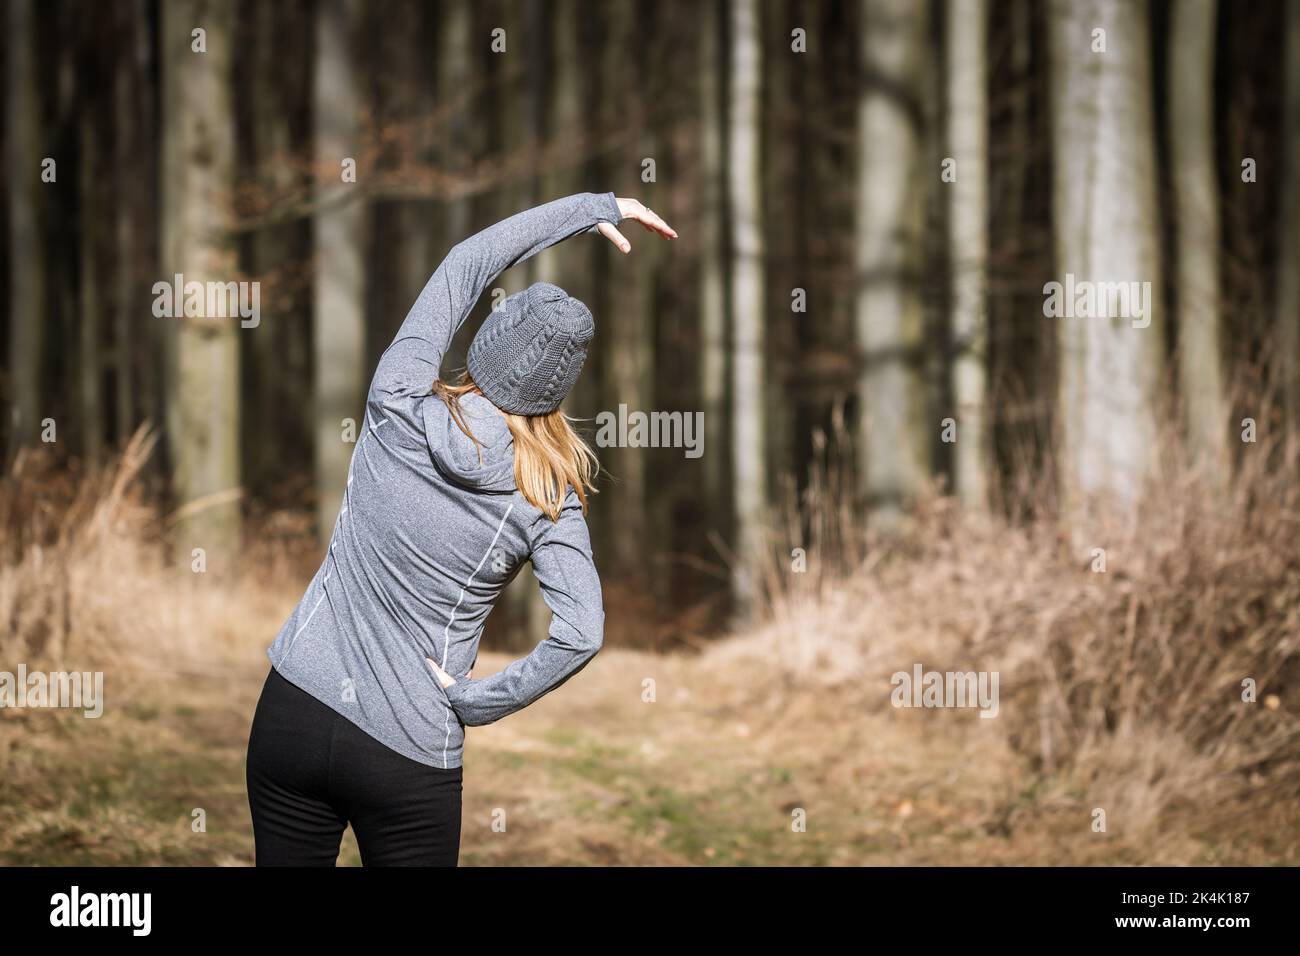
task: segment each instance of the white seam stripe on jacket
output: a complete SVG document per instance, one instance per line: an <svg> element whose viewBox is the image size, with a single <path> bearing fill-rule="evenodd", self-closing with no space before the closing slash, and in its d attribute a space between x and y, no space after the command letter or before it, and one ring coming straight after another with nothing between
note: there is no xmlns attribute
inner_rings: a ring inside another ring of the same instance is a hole
<svg viewBox="0 0 1300 956"><path fill-rule="evenodd" d="M506 522L513 508L513 501L507 508L500 522L492 540L480 561L460 590L458 600L450 615L444 631L444 651L440 666L445 670L449 651L449 634L450 628L455 619L455 615L464 599L466 589L471 585L475 577L491 553L504 528ZM452 712L449 707L445 726L447 734L444 744L444 768L446 763L451 730L450 725Z"/></svg>

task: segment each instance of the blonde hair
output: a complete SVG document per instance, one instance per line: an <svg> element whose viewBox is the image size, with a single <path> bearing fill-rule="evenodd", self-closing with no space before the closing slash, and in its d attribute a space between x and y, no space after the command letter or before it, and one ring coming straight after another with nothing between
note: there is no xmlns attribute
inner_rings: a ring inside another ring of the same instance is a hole
<svg viewBox="0 0 1300 956"><path fill-rule="evenodd" d="M573 428L570 419L559 409L543 415L518 415L498 409L509 427L514 443L514 474L516 486L526 500L553 520L557 520L569 487L575 491L585 515L587 509L587 495L596 493L594 480L599 470L599 463L595 454ZM466 394L484 394L466 370L455 385L436 380L431 391L445 402L454 422L475 445L482 463L482 445L466 424L460 400Z"/></svg>

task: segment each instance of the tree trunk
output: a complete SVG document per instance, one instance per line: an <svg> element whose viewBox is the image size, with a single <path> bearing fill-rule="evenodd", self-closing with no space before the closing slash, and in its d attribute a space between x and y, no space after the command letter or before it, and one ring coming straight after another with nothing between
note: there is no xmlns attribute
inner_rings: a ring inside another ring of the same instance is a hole
<svg viewBox="0 0 1300 956"><path fill-rule="evenodd" d="M1090 514L1105 503L1127 508L1136 502L1156 457L1156 403L1160 396L1163 321L1157 301L1162 289L1146 3L1111 0L1090 4L1056 0L1050 9L1054 210L1057 280L1067 289L1069 281L1148 283L1150 309L1144 318L1136 319L1132 301L1127 310L1095 299L1086 316L1055 318L1059 325L1058 464L1062 485L1063 512L1079 545ZM1105 30L1106 52L1093 53L1093 31Z"/></svg>
<svg viewBox="0 0 1300 956"><path fill-rule="evenodd" d="M553 46L549 75L544 78L544 88L548 96L543 140L555 149L585 135L587 120L583 107L580 70L581 64L578 42L578 8L575 0L557 0L549 6ZM564 283L576 273L573 265L577 258L564 243L541 252L535 258L537 280L558 284L580 298L589 293L575 282L571 289ZM542 170L541 201L549 201L579 191L581 179L574 167L574 156L551 157L548 167Z"/></svg>
<svg viewBox="0 0 1300 956"><path fill-rule="evenodd" d="M732 590L741 617L751 613L758 595L755 571L765 556L765 529L768 489L765 452L765 307L762 182L761 169L761 110L762 52L758 3L753 0L730 0L731 48L728 133L727 185L730 207L731 259L730 289L733 348L732 419L732 459L737 536Z"/></svg>
<svg viewBox="0 0 1300 956"><path fill-rule="evenodd" d="M545 140L555 152L543 174L540 199L549 201L587 189L584 167L590 139L595 134L584 97L584 63L579 31L581 16L577 0L559 0L551 6L552 51L548 81L548 101ZM558 284L590 306L595 306L594 253L603 253L602 240L560 244L536 255L537 279ZM589 417L593 414L598 392L596 362L589 362L565 403L568 414Z"/></svg>
<svg viewBox="0 0 1300 956"><path fill-rule="evenodd" d="M383 19L389 24L382 35L391 52L388 56L393 68L385 101L386 119L398 127L397 159L402 169L410 173L427 168L430 158L427 142L431 138L424 131L422 124L433 87L433 67L426 49L422 4L402 3ZM391 229L396 242L396 289L389 301L395 300L401 305L394 313L383 317L395 332L406 311L418 296L436 265L430 248L435 232L431 225L435 211L432 203L410 199L401 203L393 211ZM384 337L384 346L392 338L390 333ZM399 26L396 35L391 32L394 25Z"/></svg>
<svg viewBox="0 0 1300 956"><path fill-rule="evenodd" d="M699 197L700 355L699 359L700 393L706 432L715 450L703 455L706 513L712 518L725 511L728 498L725 487L727 455L719 452L726 447L727 345L726 285L727 279L723 242L725 219L724 174L724 134L725 114L720 79L724 64L723 8L716 0L705 0L700 9L700 45L699 68L700 100L700 188ZM726 535L727 521L716 531Z"/></svg>
<svg viewBox="0 0 1300 956"><path fill-rule="evenodd" d="M184 283L231 282L237 278L233 245L225 228L229 218L228 200L232 185L234 131L231 104L231 7L216 0L179 0L162 5L163 179L162 276L182 275ZM169 338L167 425L174 470L174 487L180 506L175 542L180 559L188 562L193 548L205 549L208 570L228 570L235 556L239 534L239 407L238 317L185 317L181 308L175 317L163 318ZM206 52L193 52L191 32L201 25L206 32Z"/></svg>
<svg viewBox="0 0 1300 956"><path fill-rule="evenodd" d="M437 69L438 108L442 118L437 134L439 163L443 173L454 185L459 177L467 175L482 153L484 121L473 113L481 98L473 95L481 77L475 68L474 12L469 0L443 0L438 7L440 19L439 27ZM449 199L443 211L444 231L440 248L435 251L429 272L451 247L469 236L473 221L472 201L468 196ZM443 377L452 377L465 367L466 353L463 334L453 339L443 360Z"/></svg>
<svg viewBox="0 0 1300 956"><path fill-rule="evenodd" d="M759 154L761 158L762 191L765 301L773 303L764 334L764 449L769 503L782 493L792 472L794 435L793 428L802 401L791 386L799 356L796 324L808 321L808 314L793 312L791 291L803 281L793 273L798 242L794 212L798 205L795 171L804 144L800 143L791 122L794 115L792 77L806 70L807 54L795 54L791 48L790 13L781 2L760 2L758 34L771 44L771 55L762 60Z"/></svg>
<svg viewBox="0 0 1300 956"><path fill-rule="evenodd" d="M245 332L248 339L245 355L252 365L248 377L250 401L263 412L247 425L244 447L246 479L250 487L263 492L284 470L285 423L297 410L293 394L307 382L295 382L286 369L292 336L301 334L294 319L298 297L290 297L288 279L295 259L297 222L265 225L251 237L249 251L253 276L262 283L265 307L258 326ZM293 108L284 57L290 18L304 14L302 7L286 10L282 4L257 3L246 8L253 18L248 34L252 47L251 61L256 92L252 99L252 154L245 171L269 194L278 195L290 191L297 177L290 119Z"/></svg>
<svg viewBox="0 0 1300 956"><path fill-rule="evenodd" d="M104 427L102 396L104 307L100 274L100 229L105 220L103 213L107 204L102 200L97 180L101 151L98 110L86 108L80 113L79 172L79 305L78 340L79 418L80 451L91 464L97 463L102 455Z"/></svg>
<svg viewBox="0 0 1300 956"><path fill-rule="evenodd" d="M121 49L113 61L113 99L115 144L113 167L117 193L114 304L115 440L121 446L137 425L137 397L141 383L137 376L137 353L148 353L148 338L139 333L140 316L145 315L146 291L141 280L145 243L140 234L148 206L146 170L141 168L142 125L139 50L149 26L142 7L135 3L120 3L116 8L115 24L122 38ZM143 397L143 408L149 408L147 396Z"/></svg>
<svg viewBox="0 0 1300 956"><path fill-rule="evenodd" d="M540 141L543 107L542 95L546 88L539 57L541 8L536 0L526 0L522 3L511 3L505 13L508 36L507 52L501 55L506 83L501 89L504 101L502 112L506 124L503 139L510 180L500 194L506 199L501 218L532 207L543 199L537 195L536 162L526 157L535 155ZM507 591L511 619L518 623L504 649L521 652L530 649L547 633L551 615L530 564L523 567ZM535 257L507 271L500 281L508 294L522 290L540 275L539 257Z"/></svg>
<svg viewBox="0 0 1300 956"><path fill-rule="evenodd" d="M528 88L544 98L532 104L542 115L536 129L535 149L544 142L561 149L586 133L587 117L583 106L578 41L579 13L576 0L558 0L548 6L553 48L549 72L543 76L542 63L534 44L541 42L534 36L530 42ZM589 256L582 254L590 250L589 240L557 245L540 253L532 259L534 280L557 284L584 301L590 302ZM517 602L513 613L522 622L521 640L512 642L513 648L531 648L549 626L550 614L530 565L524 567L509 591ZM545 202L577 192L583 188L571 155L553 156L541 171L540 192L532 197L533 202ZM565 405L567 414L582 414L591 395L590 385L595 370L588 364ZM537 27L536 6L528 12Z"/></svg>
<svg viewBox="0 0 1300 956"><path fill-rule="evenodd" d="M945 184L950 200L949 242L953 281L952 334L956 354L952 369L952 393L956 408L955 489L963 505L971 510L984 510L988 499L989 444L986 398L988 215L987 157L988 106L986 57L988 20L986 0L947 0L946 34L948 95L947 100L948 154L956 163L956 181Z"/></svg>
<svg viewBox="0 0 1300 956"><path fill-rule="evenodd" d="M156 275L162 259L162 222L154 213L155 182L160 190L165 176L162 167L165 150L153 147L161 138L160 84L153 79L162 69L152 25L150 0L134 0L128 5L136 25L131 53L121 52L122 57L133 59L134 105L138 143L135 151L133 188L140 228L134 238L135 287L140 299L132 300L130 321L143 343L137 361L137 397L141 404L142 416L155 427L164 428L166 424L166 375L170 324L150 318L146 312L150 282ZM170 464L164 454L155 458L160 469Z"/></svg>
<svg viewBox="0 0 1300 956"><path fill-rule="evenodd" d="M363 365L365 352L365 210L361 201L348 201L317 213L314 224L314 271L316 466L318 505L318 532L322 541L328 541L339 512L352 452L365 430ZM356 185L341 180L343 160L357 158L362 148L359 129L362 100L350 40L358 34L361 10L360 0L320 0L316 24L316 59L313 85L318 187L325 196Z"/></svg>
<svg viewBox="0 0 1300 956"><path fill-rule="evenodd" d="M1283 402L1293 434L1300 434L1300 3L1291 2L1286 5L1286 37L1284 46L1283 137L1282 181L1279 214L1279 242L1276 301L1276 329Z"/></svg>
<svg viewBox="0 0 1300 956"><path fill-rule="evenodd" d="M601 411L617 414L619 405L625 403L629 412L639 410L649 413L652 399L652 322L647 297L653 260L649 233L625 232L634 249L627 259L606 243L610 266L603 295L605 321L598 328L599 365L602 390ZM647 186L639 178L644 146L644 95L638 80L634 54L637 45L647 41L634 3L617 3L602 8L608 18L601 70L605 107L601 114L608 122L619 116L630 143L611 152L607 180L620 195L635 195L651 207ZM612 476L607 507L610 515L616 515L613 533L606 536L617 577L629 582L644 575L650 529L646 517L648 453L644 448L613 447L600 450L602 459Z"/></svg>
<svg viewBox="0 0 1300 956"><path fill-rule="evenodd" d="M926 30L925 6L909 0L871 0L864 6L862 49L867 78L859 107L858 202L855 231L856 325L861 363L856 391L863 432L859 446L858 468L862 495L884 529L894 526L906 502L916 495L929 475L931 435L925 407L923 316L920 292L922 205L922 177L937 172L923 169L922 93Z"/></svg>
<svg viewBox="0 0 1300 956"><path fill-rule="evenodd" d="M535 182L525 158L535 145L540 103L533 91L540 80L530 68L530 52L533 48L531 25L535 20L535 3L514 1L507 3L502 11L503 22L507 33L507 49L505 53L495 54L497 103L501 126L500 133L503 181L497 191L499 205L496 218L501 219L536 205ZM534 257L504 272L497 282L507 295L521 291L529 285L536 270L536 261Z"/></svg>
<svg viewBox="0 0 1300 956"><path fill-rule="evenodd" d="M1184 0L1171 6L1169 134L1173 166L1177 261L1176 277L1178 356L1184 422L1192 461L1217 486L1222 487L1227 477L1229 422L1220 339L1219 229L1220 223L1214 142L1214 69L1216 0Z"/></svg>
<svg viewBox="0 0 1300 956"><path fill-rule="evenodd" d="M7 148L6 168L9 176L9 313L8 374L11 385L10 434L11 452L37 441L41 417L40 371L42 362L43 324L46 320L45 295L45 262L40 212L42 160L39 96L34 59L36 42L32 0L12 0L7 4L6 99L4 140Z"/></svg>

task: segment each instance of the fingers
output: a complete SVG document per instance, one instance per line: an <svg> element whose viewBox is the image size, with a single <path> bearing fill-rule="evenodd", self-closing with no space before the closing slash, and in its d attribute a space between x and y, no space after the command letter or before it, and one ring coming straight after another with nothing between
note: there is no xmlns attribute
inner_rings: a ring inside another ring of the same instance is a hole
<svg viewBox="0 0 1300 956"><path fill-rule="evenodd" d="M649 231L654 232L668 239L674 239L678 237L677 231L670 226L656 213L637 200L629 198L619 198L617 202L624 219L631 219L639 222Z"/></svg>
<svg viewBox="0 0 1300 956"><path fill-rule="evenodd" d="M443 687L447 687L457 682L444 670L435 662L427 657L426 661Z"/></svg>
<svg viewBox="0 0 1300 956"><path fill-rule="evenodd" d="M666 238L674 239L678 237L677 232L671 227L657 214L647 207L642 207L640 214L632 217L636 219L648 230L659 234Z"/></svg>
<svg viewBox="0 0 1300 956"><path fill-rule="evenodd" d="M630 252L631 246L628 241L616 227L609 223L601 222L598 227L598 231L610 241L624 253L626 254Z"/></svg>
<svg viewBox="0 0 1300 956"><path fill-rule="evenodd" d="M678 233L657 214L635 199L619 199L618 202L623 218L641 223L644 228L667 239L678 239ZM625 254L630 252L631 244L613 224L601 222L597 230Z"/></svg>

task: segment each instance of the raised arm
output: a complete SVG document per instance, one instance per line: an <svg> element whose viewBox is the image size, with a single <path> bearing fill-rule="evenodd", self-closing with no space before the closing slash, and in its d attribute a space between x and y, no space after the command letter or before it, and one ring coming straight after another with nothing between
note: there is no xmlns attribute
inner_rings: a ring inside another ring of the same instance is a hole
<svg viewBox="0 0 1300 956"><path fill-rule="evenodd" d="M571 493L558 521L549 526L530 558L544 599L553 613L547 637L530 654L511 663L499 673L481 679L460 678L444 688L453 709L465 724L475 726L493 722L525 707L569 679L590 661L602 646L604 617L600 580L593 561L588 529L576 497Z"/></svg>
<svg viewBox="0 0 1300 956"><path fill-rule="evenodd" d="M612 193L582 193L549 202L505 219L457 244L440 264L415 301L393 341L381 357L370 391L393 395L426 392L440 373L441 362L451 340L485 289L507 268L561 241L604 224L612 229L621 219L620 203Z"/></svg>

